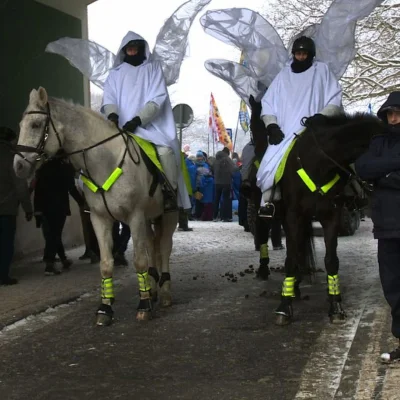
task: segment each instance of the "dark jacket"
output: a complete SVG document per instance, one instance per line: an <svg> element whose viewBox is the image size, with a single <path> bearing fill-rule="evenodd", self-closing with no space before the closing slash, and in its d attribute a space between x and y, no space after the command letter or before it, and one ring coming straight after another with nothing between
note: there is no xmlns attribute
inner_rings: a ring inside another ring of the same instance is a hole
<svg viewBox="0 0 400 400"><path fill-rule="evenodd" d="M83 198L78 191L75 185L74 175L75 175L73 167L67 162L58 159L54 159L47 162L37 171L34 198L34 207L35 213L51 214L55 213L68 216L71 215L69 200L69 193L76 201L82 207L84 203Z"/></svg>
<svg viewBox="0 0 400 400"><path fill-rule="evenodd" d="M376 136L371 142L369 150L356 161L355 168L358 175L363 179L372 182L374 186L371 202L371 217L374 224L374 237L378 239L387 238L400 238L400 129L391 132L388 128L387 134Z"/></svg>
<svg viewBox="0 0 400 400"><path fill-rule="evenodd" d="M17 215L19 203L21 203L23 208L26 213L32 213L32 208L28 186L26 180L17 178L13 168L13 164L14 154L12 150L11 143L7 141L0 141L0 215Z"/></svg>
<svg viewBox="0 0 400 400"><path fill-rule="evenodd" d="M214 181L216 185L230 185L232 180L233 173L237 170L237 168L234 163L224 151L220 151L216 153L216 159L213 166L214 176Z"/></svg>

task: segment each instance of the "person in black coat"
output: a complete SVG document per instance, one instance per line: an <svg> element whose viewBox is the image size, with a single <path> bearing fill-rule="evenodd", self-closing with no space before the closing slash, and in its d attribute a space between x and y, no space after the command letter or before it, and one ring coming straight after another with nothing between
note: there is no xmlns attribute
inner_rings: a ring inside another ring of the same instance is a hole
<svg viewBox="0 0 400 400"><path fill-rule="evenodd" d="M372 182L374 187L371 204L371 216L374 226L374 238L378 240L378 260L381 283L385 297L391 308L392 318L392 333L399 341L399 347L391 352L383 353L380 359L384 362L400 361L400 90L391 93L386 101L377 113L378 117L387 124L386 134L376 136L372 139L369 150L356 161L355 166L356 171L361 178Z"/></svg>
<svg viewBox="0 0 400 400"><path fill-rule="evenodd" d="M74 179L75 173L72 165L68 162L60 158L56 158L48 161L41 166L37 172L36 177L34 197L34 210L38 228L42 227L43 234L45 239L44 260L46 264L45 275L57 275L61 272L54 267L56 254L60 257L64 269L68 269L72 263L66 256L62 241L62 232L66 221L66 217L71 215L69 199L69 193L75 200L82 209L84 205L84 200L76 188Z"/></svg>

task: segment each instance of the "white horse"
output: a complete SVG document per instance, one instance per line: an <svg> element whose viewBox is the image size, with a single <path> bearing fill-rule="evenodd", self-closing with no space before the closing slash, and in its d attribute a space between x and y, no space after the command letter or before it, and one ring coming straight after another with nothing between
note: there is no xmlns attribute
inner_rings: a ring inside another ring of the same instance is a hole
<svg viewBox="0 0 400 400"><path fill-rule="evenodd" d="M144 162L138 145L125 134L118 132L115 125L89 109L57 99L49 98L45 89L41 87L37 90L33 89L30 94L29 104L20 123L20 134L14 164L14 170L19 177L27 178L33 173L41 158L55 156L60 149L64 150L76 170L81 170L97 185L102 186L120 165L123 172L107 191L100 190L94 193L85 186L84 193L90 207L91 219L99 244L101 257L100 268L102 280L101 303L97 311L97 325L108 325L112 322L114 294L113 285L112 225L115 219L128 224L131 230L134 250L134 264L139 282L140 300L137 313L137 320L147 320L151 318L152 302L156 298L158 288L161 306L170 306L172 301L170 290L169 260L172 249L172 237L177 225L178 217L177 212L163 214L163 196L159 184L153 196L149 195L153 177Z"/></svg>

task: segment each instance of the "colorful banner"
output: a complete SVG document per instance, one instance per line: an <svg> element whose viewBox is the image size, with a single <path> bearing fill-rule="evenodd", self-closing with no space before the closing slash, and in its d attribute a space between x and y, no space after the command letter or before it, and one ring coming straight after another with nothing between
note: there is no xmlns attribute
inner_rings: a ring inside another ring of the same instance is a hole
<svg viewBox="0 0 400 400"><path fill-rule="evenodd" d="M228 134L224 125L214 98L213 94L211 93L210 107L209 124L209 130L211 135L215 141L219 142L232 151L232 147L233 147L231 139Z"/></svg>
<svg viewBox="0 0 400 400"><path fill-rule="evenodd" d="M242 128L245 133L249 131L250 123L250 119L248 111L247 106L244 100L242 98L240 105L239 118L240 124ZM240 64L246 66L246 63L244 59L244 55L242 51L240 59Z"/></svg>

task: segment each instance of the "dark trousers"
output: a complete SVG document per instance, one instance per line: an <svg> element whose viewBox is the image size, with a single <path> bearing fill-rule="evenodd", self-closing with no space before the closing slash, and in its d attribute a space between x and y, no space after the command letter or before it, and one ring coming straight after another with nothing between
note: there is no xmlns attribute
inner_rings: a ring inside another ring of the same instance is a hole
<svg viewBox="0 0 400 400"><path fill-rule="evenodd" d="M112 235L113 237L113 254L117 253L122 254L124 254L127 249L128 244L130 239L131 233L129 226L123 223L118 222L114 222L113 227ZM121 223L121 227L120 229L120 225Z"/></svg>
<svg viewBox="0 0 400 400"><path fill-rule="evenodd" d="M16 230L16 216L12 215L0 215L0 280L7 279L9 276L10 266L13 258L14 252L14 242Z"/></svg>
<svg viewBox="0 0 400 400"><path fill-rule="evenodd" d="M204 205L201 201L196 199L195 202L195 212L194 214L196 219L201 219L202 214L203 214Z"/></svg>
<svg viewBox="0 0 400 400"><path fill-rule="evenodd" d="M249 227L247 219L247 210L248 202L246 198L240 194L239 198L238 211L238 219L239 225L244 227L247 232L249 228Z"/></svg>
<svg viewBox="0 0 400 400"><path fill-rule="evenodd" d="M281 227L282 229L282 224L280 219L276 217L272 219L271 224L271 239L273 246L274 247L278 247L282 245L282 234Z"/></svg>
<svg viewBox="0 0 400 400"><path fill-rule="evenodd" d="M391 308L392 320L392 333L395 337L400 339L400 238L395 238L393 239L378 239L378 257L380 277L384 295Z"/></svg>
<svg viewBox="0 0 400 400"><path fill-rule="evenodd" d="M43 215L42 227L42 231L45 239L44 260L50 263L54 261L57 253L61 260L65 260L66 258L64 247L62 241L62 234L63 230L66 220L66 215L55 213Z"/></svg>
<svg viewBox="0 0 400 400"><path fill-rule="evenodd" d="M85 253L86 252L91 252L95 254L96 256L100 257L100 252L98 242L91 221L90 217L90 213L89 213L82 210L80 212L82 224L83 233L86 249Z"/></svg>
<svg viewBox="0 0 400 400"><path fill-rule="evenodd" d="M227 220L232 219L232 212L231 189L231 184L215 184L214 211L214 219L218 218L218 212L220 211L220 216L221 220ZM221 198L222 197L221 211L219 209Z"/></svg>
<svg viewBox="0 0 400 400"><path fill-rule="evenodd" d="M179 211L179 221L178 219L179 224L179 228L183 229L187 229L188 227L188 213L182 208L180 208Z"/></svg>

